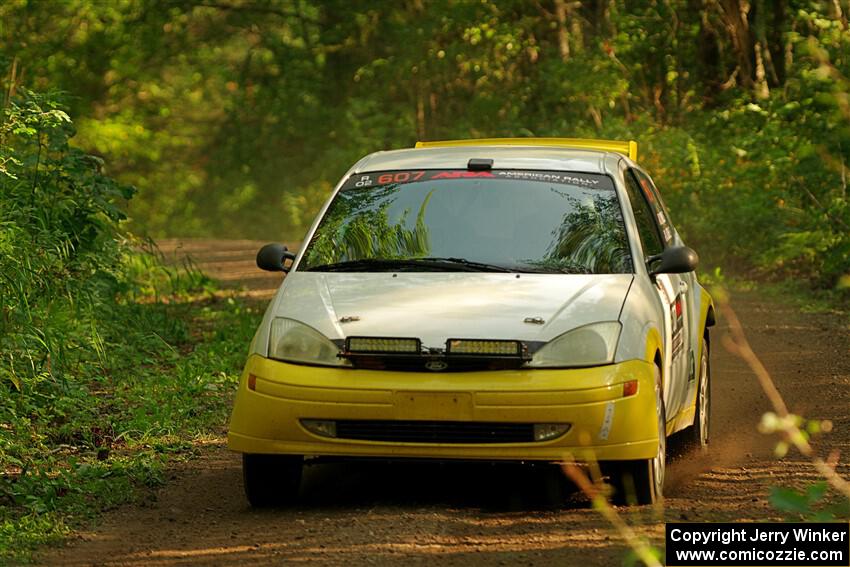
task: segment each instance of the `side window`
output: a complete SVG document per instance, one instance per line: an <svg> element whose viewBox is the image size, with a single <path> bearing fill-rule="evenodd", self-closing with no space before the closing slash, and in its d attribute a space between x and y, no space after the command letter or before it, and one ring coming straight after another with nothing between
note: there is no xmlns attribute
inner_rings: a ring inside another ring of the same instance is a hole
<svg viewBox="0 0 850 567"><path fill-rule="evenodd" d="M664 247L656 224L654 211L652 210L639 185L633 174L627 172L625 176L626 187L637 224L639 236L643 247L644 254L646 257L662 253Z"/></svg>
<svg viewBox="0 0 850 567"><path fill-rule="evenodd" d="M656 188L647 175L638 170L632 170L638 179L643 193L648 201L656 219L657 223L660 228L665 245L668 246L672 244L673 236L672 230L667 210Z"/></svg>

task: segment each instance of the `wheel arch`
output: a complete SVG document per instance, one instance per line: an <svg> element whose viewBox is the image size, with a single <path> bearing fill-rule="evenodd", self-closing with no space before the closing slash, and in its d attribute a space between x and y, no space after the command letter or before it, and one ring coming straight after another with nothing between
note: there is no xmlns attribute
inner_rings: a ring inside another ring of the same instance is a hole
<svg viewBox="0 0 850 567"><path fill-rule="evenodd" d="M694 342L698 342L696 345L696 361L699 361L702 355L703 343L704 338L706 344L710 345L710 334L709 329L716 325L716 315L714 303L710 294L700 285L700 302L699 300L700 309L699 324L697 328L698 332L694 338Z"/></svg>
<svg viewBox="0 0 850 567"><path fill-rule="evenodd" d="M701 331L700 335L705 335L708 329L716 325L716 313L713 299L709 293L701 286L699 286L700 293L699 296L699 325L698 327Z"/></svg>
<svg viewBox="0 0 850 567"><path fill-rule="evenodd" d="M644 361L656 364L660 368L662 376L662 388L666 383L666 377L667 373L665 367L664 362L663 341L661 333L656 327L652 326L646 332L645 346L646 348Z"/></svg>

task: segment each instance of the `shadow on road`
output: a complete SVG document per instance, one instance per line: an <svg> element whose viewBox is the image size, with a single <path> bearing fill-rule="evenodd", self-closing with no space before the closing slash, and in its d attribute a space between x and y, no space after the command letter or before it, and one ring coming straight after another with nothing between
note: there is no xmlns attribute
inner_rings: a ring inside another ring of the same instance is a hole
<svg viewBox="0 0 850 567"><path fill-rule="evenodd" d="M552 470L469 463L332 463L307 468L299 506L287 509L251 510L243 495L239 456L225 450L221 439L198 450L197 457L171 468L166 486L136 504L112 511L92 531L79 534L64 547L45 552L41 565L175 566L180 565L378 564L511 565L620 565L628 552L619 537L582 496L553 481ZM642 536L661 546L664 521L704 521L777 520L782 518L766 499L772 486L803 486L818 478L810 464L792 456L778 461L771 452L776 439L760 435L755 428L767 405L756 381L743 363L717 346L713 353L713 439L709 457L683 456L669 466L664 507L619 508L620 515ZM790 303L768 302L756 294L738 294L734 303L754 345L794 411L812 418L833 418L834 431L826 440L830 448L850 452L850 419L847 412L846 389L850 381L849 338L844 316L803 314ZM223 278L249 283L258 297L268 298L280 280L257 275L251 264L258 242L192 242L179 245ZM549 508L562 495L564 504L555 510ZM721 320L712 338L724 332Z"/></svg>
<svg viewBox="0 0 850 567"><path fill-rule="evenodd" d="M342 462L312 465L306 468L299 504L309 507L358 507L368 505L383 505L410 506L435 505L477 509L494 512L551 509L564 507L585 508L590 504L563 475L557 466L523 466L518 464L397 462L376 461L372 462Z"/></svg>

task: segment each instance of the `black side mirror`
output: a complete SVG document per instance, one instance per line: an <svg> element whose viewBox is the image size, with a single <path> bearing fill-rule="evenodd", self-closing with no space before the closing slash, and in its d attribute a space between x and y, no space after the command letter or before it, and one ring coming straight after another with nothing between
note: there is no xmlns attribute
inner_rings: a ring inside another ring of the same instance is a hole
<svg viewBox="0 0 850 567"><path fill-rule="evenodd" d="M677 246L666 249L660 254L647 258L647 265L650 276L667 273L686 273L694 271L697 268L699 260L697 253L692 249L686 246Z"/></svg>
<svg viewBox="0 0 850 567"><path fill-rule="evenodd" d="M288 272L290 267L285 265L286 259L294 261L296 255L288 250L286 246L276 243L264 245L259 251L256 258L257 265L261 270L272 271Z"/></svg>

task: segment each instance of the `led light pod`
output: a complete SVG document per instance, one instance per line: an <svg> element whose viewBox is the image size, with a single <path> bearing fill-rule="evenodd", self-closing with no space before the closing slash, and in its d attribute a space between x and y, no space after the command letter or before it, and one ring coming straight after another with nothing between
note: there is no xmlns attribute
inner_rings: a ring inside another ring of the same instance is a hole
<svg viewBox="0 0 850 567"><path fill-rule="evenodd" d="M521 356L521 345L518 341L508 340L484 340L462 339L450 339L447 343L447 354L462 355L503 356Z"/></svg>
<svg viewBox="0 0 850 567"><path fill-rule="evenodd" d="M419 339L411 338L391 338L369 337L349 337L346 342L346 351L351 353L386 354L402 353L403 354L418 354L421 350L421 344Z"/></svg>

